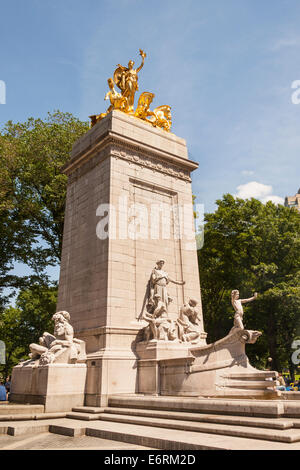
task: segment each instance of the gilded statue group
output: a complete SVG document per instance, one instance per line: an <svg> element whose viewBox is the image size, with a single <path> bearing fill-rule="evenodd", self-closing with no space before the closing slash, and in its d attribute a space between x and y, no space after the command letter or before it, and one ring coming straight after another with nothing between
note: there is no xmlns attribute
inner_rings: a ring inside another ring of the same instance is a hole
<svg viewBox="0 0 300 470"><path fill-rule="evenodd" d="M160 106L151 111L150 107L155 95L149 92L144 92L140 95L136 109L134 111L134 104L135 94L138 90L138 74L143 67L146 53L140 49L140 54L142 61L138 68L134 69L134 61L130 60L127 67L118 64L112 78L108 79L109 90L104 99L110 101L110 105L105 113L97 115L90 116L91 120L91 126L93 126L113 110L118 110L147 122L153 126L158 127L166 131L170 131L172 122L171 117L171 107L167 105ZM120 93L115 90L115 85L120 89Z"/></svg>
<svg viewBox="0 0 300 470"><path fill-rule="evenodd" d="M148 322L148 326L144 328L144 335L143 340L148 341L154 340L173 341L197 343L201 338L201 320L197 307L198 301L195 299L191 299L181 307L176 321L170 319L168 315L169 306L172 300L168 292L167 287L170 282L179 285L184 285L186 281L179 281L171 279L167 272L163 269L165 262L163 259L157 261L156 265L151 274L149 282L149 293L146 308L146 312L143 313L142 319Z"/></svg>

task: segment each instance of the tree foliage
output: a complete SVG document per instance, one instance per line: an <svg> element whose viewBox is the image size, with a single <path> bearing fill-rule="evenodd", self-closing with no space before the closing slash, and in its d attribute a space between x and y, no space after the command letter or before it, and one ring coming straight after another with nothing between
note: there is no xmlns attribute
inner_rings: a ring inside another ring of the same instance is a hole
<svg viewBox="0 0 300 470"><path fill-rule="evenodd" d="M84 133L88 130L88 123L82 122L70 114L57 111L48 115L46 120L30 118L24 123L14 123L10 121L4 127L0 135L0 246L1 252L0 275L0 281L2 292L4 287L27 288L33 282L47 279L46 268L58 264L60 260L63 230L65 200L66 192L66 176L62 174L61 169L68 159L73 143ZM15 262L21 262L28 266L33 274L29 277L11 275L11 270ZM0 306L4 304L7 299L2 295Z"/></svg>
<svg viewBox="0 0 300 470"><path fill-rule="evenodd" d="M29 348L30 343L37 342L43 331L53 331L52 316L55 312L57 297L57 285L49 287L49 285L34 284L28 289L21 290L17 298L15 307L10 306L3 311L0 316L0 339L4 342L6 351L6 360L4 365L0 365L0 371L4 377L9 374L13 366L17 364L22 358L28 358Z"/></svg>
<svg viewBox="0 0 300 470"><path fill-rule="evenodd" d="M268 356L272 356L274 369L279 370L288 365L293 371L293 365L290 360L292 342L300 333L300 214L295 210L270 202L263 204L255 199L248 200L236 199L230 195L225 195L222 200L217 200L217 210L211 214L206 214L204 246L199 252L199 260L205 325L211 341L219 339L231 330L234 313L230 300L230 294L233 289L239 289L242 297L249 297L255 291L259 292L259 299L245 308L244 324L246 328L260 330L263 334L256 344L248 348L248 355L256 365L264 367Z"/></svg>

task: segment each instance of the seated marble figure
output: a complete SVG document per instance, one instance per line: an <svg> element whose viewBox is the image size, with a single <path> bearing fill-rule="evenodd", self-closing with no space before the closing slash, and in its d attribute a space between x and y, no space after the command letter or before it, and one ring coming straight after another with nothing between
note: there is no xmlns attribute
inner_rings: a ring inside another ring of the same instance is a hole
<svg viewBox="0 0 300 470"><path fill-rule="evenodd" d="M176 326L172 320L168 316L167 309L165 303L161 300L161 296L158 294L154 294L153 299L153 304L148 304L148 312L143 314L143 319L147 321L148 325L145 329L144 333L144 338L146 341L153 340L162 340L164 341L173 340L177 338Z"/></svg>
<svg viewBox="0 0 300 470"><path fill-rule="evenodd" d="M198 342L201 334L201 319L199 315L199 312L196 307L197 307L198 301L192 298L181 307L177 321L178 327L178 333L179 339L183 342Z"/></svg>
<svg viewBox="0 0 300 470"><path fill-rule="evenodd" d="M39 338L39 344L33 343L29 345L31 353L29 355L31 360L38 361L39 365L44 365L55 362L64 363L70 363L70 364L83 361L86 357L85 352L85 342L78 339L74 338L74 330L70 323L70 314L65 311L61 311L54 314L52 318L54 322L54 335L44 331L43 336Z"/></svg>

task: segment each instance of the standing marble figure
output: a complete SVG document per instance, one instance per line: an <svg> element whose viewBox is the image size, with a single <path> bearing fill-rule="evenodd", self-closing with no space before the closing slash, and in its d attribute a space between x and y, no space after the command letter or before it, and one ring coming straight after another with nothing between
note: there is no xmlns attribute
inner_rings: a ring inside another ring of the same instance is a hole
<svg viewBox="0 0 300 470"><path fill-rule="evenodd" d="M151 274L150 281L150 291L149 304L152 305L154 304L154 296L158 295L163 303L165 304L167 310L168 310L168 306L172 299L169 295L167 290L167 286L169 282L179 285L184 285L186 281L177 281L170 278L167 272L163 271L163 267L166 262L162 259L157 261L156 266L153 270Z"/></svg>
<svg viewBox="0 0 300 470"><path fill-rule="evenodd" d="M244 329L243 320L243 308L242 304L250 302L254 300L256 300L258 294L254 292L254 296L250 298L246 299L240 299L239 296L239 291L234 289L231 293L231 302L235 311L234 320L234 327Z"/></svg>

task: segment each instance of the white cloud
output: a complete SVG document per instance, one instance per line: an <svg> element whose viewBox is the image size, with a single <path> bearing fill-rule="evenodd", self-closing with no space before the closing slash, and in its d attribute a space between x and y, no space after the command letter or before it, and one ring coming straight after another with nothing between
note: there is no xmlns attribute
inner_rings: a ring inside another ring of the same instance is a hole
<svg viewBox="0 0 300 470"><path fill-rule="evenodd" d="M284 199L282 197L274 195L269 195L267 196L261 200L264 203L271 201L275 204L282 204L284 203Z"/></svg>
<svg viewBox="0 0 300 470"><path fill-rule="evenodd" d="M295 36L297 37L288 37L282 38L278 40L271 46L271 50L276 51L280 50L287 47L298 47L300 44L300 42L299 37Z"/></svg>
<svg viewBox="0 0 300 470"><path fill-rule="evenodd" d="M255 198L259 200L264 203L268 201L272 201L276 204L283 204L284 200L282 197L278 196L272 194L273 189L271 185L267 185L253 181L248 183L240 185L237 188L238 193L234 196L242 199L246 199Z"/></svg>

